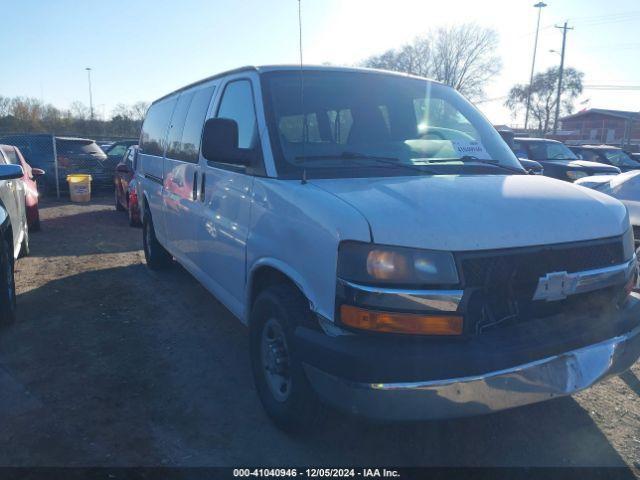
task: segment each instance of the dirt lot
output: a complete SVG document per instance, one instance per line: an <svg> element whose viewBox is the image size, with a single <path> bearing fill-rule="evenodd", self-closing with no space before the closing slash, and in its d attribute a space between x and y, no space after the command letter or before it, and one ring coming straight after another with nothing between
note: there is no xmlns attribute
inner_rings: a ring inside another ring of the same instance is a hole
<svg viewBox="0 0 640 480"><path fill-rule="evenodd" d="M172 465L181 466L350 465L576 466L640 466L640 364L620 378L614 378L574 397L478 418L406 425L370 424L336 414L330 415L323 430L306 438L290 438L274 428L263 413L253 388L250 372L245 328L192 278L179 267L160 275L147 270L141 250L141 230L129 228L125 214L115 212L110 198L100 198L89 205L49 202L42 207L43 231L32 235L32 256L17 263L19 321L0 332L0 465L25 466L90 466Z"/></svg>

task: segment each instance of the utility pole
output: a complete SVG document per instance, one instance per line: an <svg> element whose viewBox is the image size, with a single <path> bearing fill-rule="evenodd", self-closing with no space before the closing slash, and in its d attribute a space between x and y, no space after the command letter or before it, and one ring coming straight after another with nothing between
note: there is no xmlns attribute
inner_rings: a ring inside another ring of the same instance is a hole
<svg viewBox="0 0 640 480"><path fill-rule="evenodd" d="M557 97L556 102L556 107L553 132L555 134L557 133L558 127L560 107L562 87L562 83L564 70L564 65L566 42L566 35L568 30L573 30L573 28L568 27L568 22L565 21L563 27L555 26L555 28L563 29L563 36L561 54L561 61L559 70L558 85Z"/></svg>
<svg viewBox="0 0 640 480"><path fill-rule="evenodd" d="M91 75L91 67L86 67L85 70L87 71L88 77L89 96L90 106L90 119L93 120L94 118L94 113L92 96Z"/></svg>
<svg viewBox="0 0 640 480"><path fill-rule="evenodd" d="M534 46L532 63L531 70L529 86L527 97L525 117L524 125L525 131L528 126L528 121L530 106L531 94L531 90L533 79L534 74L536 57L540 24L541 12L542 8L546 7L548 5L541 1L533 6L538 9L537 25L536 30Z"/></svg>

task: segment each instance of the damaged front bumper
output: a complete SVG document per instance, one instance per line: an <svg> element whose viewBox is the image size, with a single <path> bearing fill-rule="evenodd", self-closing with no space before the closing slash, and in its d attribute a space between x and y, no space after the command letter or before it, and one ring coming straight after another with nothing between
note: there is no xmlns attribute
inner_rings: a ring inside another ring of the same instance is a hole
<svg viewBox="0 0 640 480"><path fill-rule="evenodd" d="M347 375L340 375L341 367L334 362L327 363L328 368L312 360L305 363L305 371L312 386L324 401L342 410L372 418L391 420L420 420L450 418L490 413L571 394L589 387L609 376L622 373L640 358L640 296L632 294L624 308L619 310L619 318L608 319L611 324L606 332L614 332L613 325L618 324L615 335L577 348L553 347L551 336L549 346L545 346L543 341L538 349L523 336L516 338L498 340L494 343L466 348L464 343L453 344L445 350L427 345L403 347L386 351L378 346L371 350L349 351L348 343L336 347L334 351L339 361L351 361L360 368L350 369L343 363ZM426 380L393 381L394 376L405 376L401 366L415 377L420 371L430 372L429 365L417 365L412 362L431 363L434 367ZM516 346L513 352L522 353L523 349L518 349L518 344L525 345L539 358L525 362L520 361L523 357L514 353L510 358L508 348ZM399 363L390 356L389 363L395 363L395 374L388 369L375 372L377 366L395 352L399 356L406 355ZM492 369L491 365L504 365L505 359L516 362L508 367ZM374 372L365 374L367 360ZM466 370L476 370L470 375L456 375ZM333 339L336 342L355 342L348 339ZM501 341L504 346L504 355L500 356ZM557 353L545 355L549 350ZM384 380L376 381L376 375Z"/></svg>

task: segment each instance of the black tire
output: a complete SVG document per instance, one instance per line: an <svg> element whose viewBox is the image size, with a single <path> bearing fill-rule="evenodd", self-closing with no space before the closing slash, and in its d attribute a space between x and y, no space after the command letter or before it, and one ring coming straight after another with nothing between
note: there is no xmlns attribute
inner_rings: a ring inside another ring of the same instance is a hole
<svg viewBox="0 0 640 480"><path fill-rule="evenodd" d="M172 264L172 257L166 249L161 245L157 239L150 211L147 206L145 210L143 224L143 246L146 262L149 268L153 270L161 270L166 268Z"/></svg>
<svg viewBox="0 0 640 480"><path fill-rule="evenodd" d="M305 432L319 425L324 413L324 409L319 399L309 383L293 341L295 326L301 322L311 321L311 312L307 301L294 286L286 284L280 284L269 287L260 293L253 304L250 321L250 351L254 380L259 398L266 412L278 428L288 432ZM279 328L285 342L278 341L278 333L268 331Z"/></svg>
<svg viewBox="0 0 640 480"><path fill-rule="evenodd" d="M29 230L34 232L42 230L41 229L41 224L39 214L38 212L36 219L29 228Z"/></svg>
<svg viewBox="0 0 640 480"><path fill-rule="evenodd" d="M117 186L114 190L115 203L115 207L116 211L124 211L126 210L121 204L118 197Z"/></svg>
<svg viewBox="0 0 640 480"><path fill-rule="evenodd" d="M0 240L0 325L6 325L11 323L15 320L16 302L14 271L13 251L12 247L5 237Z"/></svg>
<svg viewBox="0 0 640 480"><path fill-rule="evenodd" d="M26 257L30 254L29 235L29 229L25 227L25 230L18 257L21 258Z"/></svg>
<svg viewBox="0 0 640 480"><path fill-rule="evenodd" d="M134 218L132 214L132 207L130 202L130 198L131 197L127 196L127 210L129 225L132 227L137 227L141 226L140 222L138 218Z"/></svg>

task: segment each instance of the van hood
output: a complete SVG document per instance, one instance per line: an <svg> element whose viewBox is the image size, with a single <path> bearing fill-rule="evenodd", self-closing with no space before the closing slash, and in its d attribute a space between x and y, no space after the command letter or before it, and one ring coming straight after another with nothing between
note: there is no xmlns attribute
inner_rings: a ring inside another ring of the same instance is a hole
<svg viewBox="0 0 640 480"><path fill-rule="evenodd" d="M443 175L439 176L308 180L314 185L340 198L363 214L369 223L374 243L452 251L480 250L552 244L610 237L623 234L629 226L627 211L620 201L599 192L550 178L532 175L503 175L471 176Z"/></svg>

